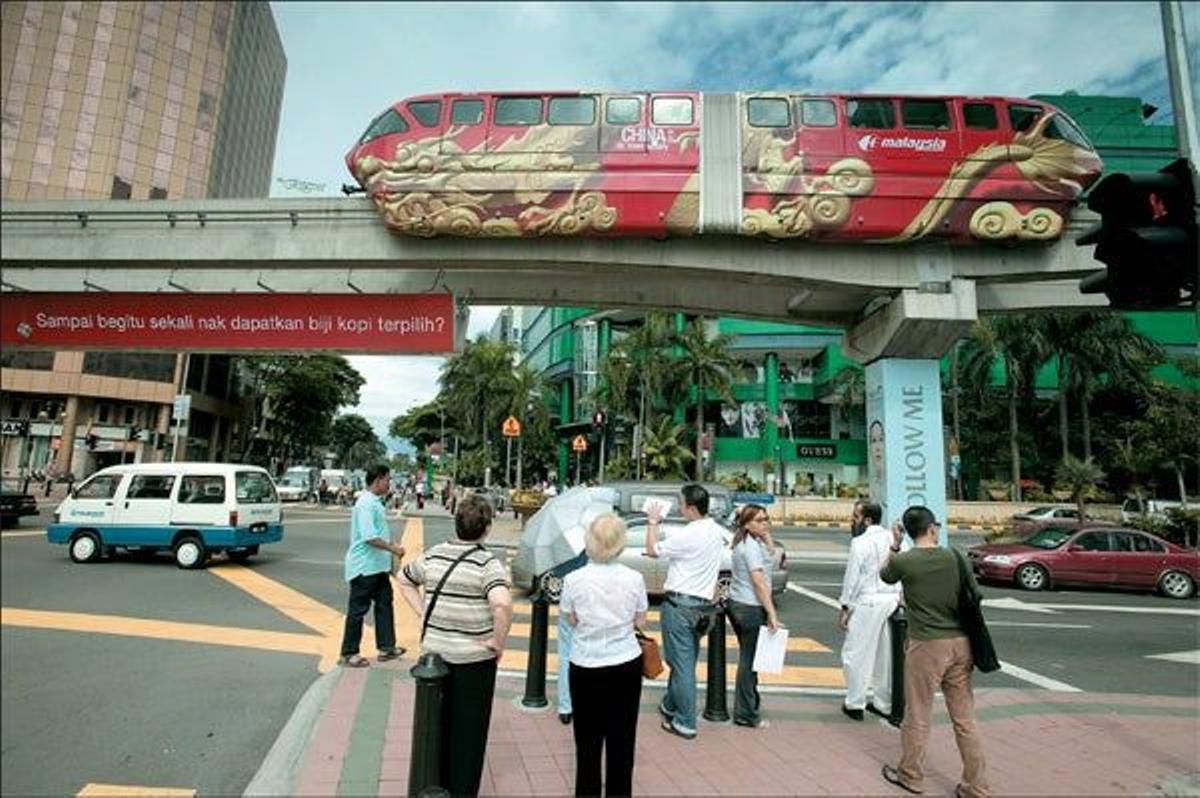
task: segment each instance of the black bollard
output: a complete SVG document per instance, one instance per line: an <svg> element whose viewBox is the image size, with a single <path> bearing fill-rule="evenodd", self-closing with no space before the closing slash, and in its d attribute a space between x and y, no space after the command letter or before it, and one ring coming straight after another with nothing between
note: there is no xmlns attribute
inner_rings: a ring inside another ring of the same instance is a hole
<svg viewBox="0 0 1200 798"><path fill-rule="evenodd" d="M726 652L726 622L724 605L720 604L717 609L708 637L706 698L703 719L714 722L724 722L730 719L727 707Z"/></svg>
<svg viewBox="0 0 1200 798"><path fill-rule="evenodd" d="M540 589L532 596L532 617L525 689L525 693L522 702L523 706L531 708L542 708L548 705L546 694L546 667L547 661L549 600Z"/></svg>
<svg viewBox="0 0 1200 798"><path fill-rule="evenodd" d="M44 492L44 497L49 497L51 492L53 482L50 478L45 481Z"/></svg>
<svg viewBox="0 0 1200 798"><path fill-rule="evenodd" d="M905 712L905 682L904 678L905 658L905 647L907 635L907 620L905 610L901 605L888 619L890 635L892 661L891 665L892 709L889 721L895 726L899 726L903 720Z"/></svg>
<svg viewBox="0 0 1200 798"><path fill-rule="evenodd" d="M416 682L416 690L413 717L413 735L407 796L416 796L447 794L440 785L445 781L441 772L444 694L445 680L449 672L442 658L436 653L422 654L410 671Z"/></svg>
<svg viewBox="0 0 1200 798"><path fill-rule="evenodd" d="M24 493L29 493L29 486L31 481L31 477L27 476L24 480L21 492Z"/></svg>

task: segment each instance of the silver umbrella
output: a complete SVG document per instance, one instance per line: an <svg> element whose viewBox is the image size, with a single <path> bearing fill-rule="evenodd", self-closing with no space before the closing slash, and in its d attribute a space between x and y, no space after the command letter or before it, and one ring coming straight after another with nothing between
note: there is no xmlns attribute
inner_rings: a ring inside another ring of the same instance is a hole
<svg viewBox="0 0 1200 798"><path fill-rule="evenodd" d="M611 488L578 486L550 499L529 518L521 537L518 556L533 575L542 574L578 555L583 549L583 534L589 524L599 515L611 511L618 498L617 492Z"/></svg>

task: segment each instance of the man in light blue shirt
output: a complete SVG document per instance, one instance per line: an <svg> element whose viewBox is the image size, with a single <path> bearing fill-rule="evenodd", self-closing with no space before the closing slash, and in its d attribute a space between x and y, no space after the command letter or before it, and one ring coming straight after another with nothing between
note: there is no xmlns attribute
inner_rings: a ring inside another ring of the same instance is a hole
<svg viewBox="0 0 1200 798"><path fill-rule="evenodd" d="M385 464L370 466L366 473L367 489L360 494L353 508L351 519L350 542L345 561L345 578L351 587L339 664L351 667L367 667L370 661L359 655L363 621L368 610L374 605L376 642L381 662L397 658L406 650L396 646L393 612L393 595L390 581L392 556L402 557L405 549L392 543L392 535L386 517L383 501L390 489L390 470Z"/></svg>

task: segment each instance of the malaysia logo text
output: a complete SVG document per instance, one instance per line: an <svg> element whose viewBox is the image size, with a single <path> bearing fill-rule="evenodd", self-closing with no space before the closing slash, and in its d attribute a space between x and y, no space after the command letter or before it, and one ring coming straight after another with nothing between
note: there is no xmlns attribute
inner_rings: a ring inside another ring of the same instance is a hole
<svg viewBox="0 0 1200 798"><path fill-rule="evenodd" d="M858 145L861 150L868 151L878 148L885 149L905 149L920 152L942 152L946 149L947 143L945 139L936 138L926 139L906 137L895 138L878 136L873 134L868 134L861 137L858 141Z"/></svg>

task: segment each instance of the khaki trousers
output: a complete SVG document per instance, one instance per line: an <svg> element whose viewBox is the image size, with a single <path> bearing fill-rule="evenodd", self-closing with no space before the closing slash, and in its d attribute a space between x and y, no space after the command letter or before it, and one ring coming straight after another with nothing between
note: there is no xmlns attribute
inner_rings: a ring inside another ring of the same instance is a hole
<svg viewBox="0 0 1200 798"><path fill-rule="evenodd" d="M905 716L901 729L902 757L898 769L901 781L909 787L920 790L923 780L923 766L929 734L934 693L940 688L950 717L963 766L961 782L963 795L967 798L983 798L990 794L985 777L985 760L980 737L976 724L971 680L973 663L968 640L964 636L946 639L907 641L905 663Z"/></svg>

